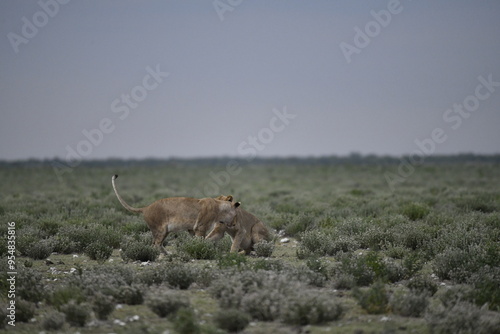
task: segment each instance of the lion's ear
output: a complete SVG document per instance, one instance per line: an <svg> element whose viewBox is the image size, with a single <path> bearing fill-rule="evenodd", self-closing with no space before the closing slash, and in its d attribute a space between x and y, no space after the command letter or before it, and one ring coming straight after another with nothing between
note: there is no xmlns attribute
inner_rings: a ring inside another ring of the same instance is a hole
<svg viewBox="0 0 500 334"><path fill-rule="evenodd" d="M238 207L242 204L240 202L236 202L234 205L236 209Z"/></svg>
<svg viewBox="0 0 500 334"><path fill-rule="evenodd" d="M233 196L232 195L228 195L226 200L232 202L233 200Z"/></svg>

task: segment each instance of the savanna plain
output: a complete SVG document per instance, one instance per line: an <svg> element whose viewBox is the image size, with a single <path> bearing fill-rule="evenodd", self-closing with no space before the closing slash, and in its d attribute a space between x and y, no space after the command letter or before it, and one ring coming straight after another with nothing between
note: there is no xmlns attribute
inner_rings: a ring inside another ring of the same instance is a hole
<svg viewBox="0 0 500 334"><path fill-rule="evenodd" d="M386 175L398 175L399 160L361 159L315 160L286 159L254 161L251 165L241 160L229 176L225 160L105 161L84 164L68 170L59 179L50 163L4 163L0 165L1 275L2 331L25 333L228 333L500 333L500 159L457 158L426 161L390 187ZM227 235L216 243L183 233L169 235L164 244L168 254L160 257L157 249L151 246L151 234L141 216L130 213L121 206L113 192L110 177L118 173L117 186L122 197L133 207L145 206L161 198L183 196L198 198L232 194L242 207L261 219L272 232L272 241L258 243L250 255L230 253L231 239ZM8 323L13 317L7 306L15 303L15 327ZM17 272L14 285L8 272Z"/></svg>

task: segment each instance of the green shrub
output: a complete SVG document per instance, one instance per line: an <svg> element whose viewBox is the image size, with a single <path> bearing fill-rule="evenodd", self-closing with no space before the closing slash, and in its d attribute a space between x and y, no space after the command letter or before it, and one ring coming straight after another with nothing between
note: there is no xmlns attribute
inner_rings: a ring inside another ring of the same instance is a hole
<svg viewBox="0 0 500 334"><path fill-rule="evenodd" d="M302 259L312 254L316 254L320 256L328 255L329 249L330 240L324 231L313 230L311 231L307 231L299 235L300 242L299 247L297 250L297 256Z"/></svg>
<svg viewBox="0 0 500 334"><path fill-rule="evenodd" d="M254 245L254 249L256 253L257 256L262 257L271 257L275 247L274 243L275 242L262 240Z"/></svg>
<svg viewBox="0 0 500 334"><path fill-rule="evenodd" d="M88 225L65 225L60 228L57 242L62 243L56 247L68 251L65 247L70 248L77 247L72 251L77 252L84 252L89 245L95 242L99 242L112 248L118 248L120 245L122 237L120 232L111 228L96 224L92 224Z"/></svg>
<svg viewBox="0 0 500 334"><path fill-rule="evenodd" d="M389 303L391 308L394 313L402 316L409 317L421 317L424 313L426 309L429 302L429 296L427 292L407 291L408 292L398 291L392 295Z"/></svg>
<svg viewBox="0 0 500 334"><path fill-rule="evenodd" d="M479 269L477 273L473 274L469 281L474 289L473 294L475 303L480 306L487 304L490 310L500 311L500 268L496 267L485 266L485 267Z"/></svg>
<svg viewBox="0 0 500 334"><path fill-rule="evenodd" d="M102 243L99 241L92 243L85 248L85 255L87 255L90 259L95 260L102 263L111 257L113 250L113 248L107 245Z"/></svg>
<svg viewBox="0 0 500 334"><path fill-rule="evenodd" d="M53 245L52 241L48 239L43 239L45 240L40 240L28 247L25 251L26 256L27 256L32 259L36 260L40 260L48 258L51 254L53 250Z"/></svg>
<svg viewBox="0 0 500 334"><path fill-rule="evenodd" d="M35 227L28 226L28 227L21 228L16 231L16 250L22 255L27 256L31 248L37 245L40 241L45 239L46 235L44 232ZM37 253L33 251L34 252L30 254Z"/></svg>
<svg viewBox="0 0 500 334"><path fill-rule="evenodd" d="M243 330L249 323L251 319L248 314L237 309L221 309L215 314L214 319L215 324L220 328L225 330L229 332L238 332Z"/></svg>
<svg viewBox="0 0 500 334"><path fill-rule="evenodd" d="M66 285L55 288L52 292L48 294L47 301L50 305L54 306L58 311L63 305L67 304L71 301L77 302L77 304L81 303L85 300L85 296L82 289L78 286L72 285Z"/></svg>
<svg viewBox="0 0 500 334"><path fill-rule="evenodd" d="M285 298L281 307L281 316L284 322L288 324L303 326L311 324L321 324L330 321L338 320L343 312L341 305L337 302L335 297L324 293L325 292L310 290L302 290L304 291L299 291L290 298Z"/></svg>
<svg viewBox="0 0 500 334"><path fill-rule="evenodd" d="M122 247L121 256L124 261L129 261L127 260L144 262L149 261L155 261L160 254L160 250L156 247L150 244L145 244L142 242L129 239L123 243L121 247Z"/></svg>
<svg viewBox="0 0 500 334"><path fill-rule="evenodd" d="M463 283L465 282L484 265L485 251L483 247L477 245L475 246L470 246L464 249L452 248L447 249L442 253L436 256L434 260L433 267L434 271L439 278L444 280L449 279L457 283Z"/></svg>
<svg viewBox="0 0 500 334"><path fill-rule="evenodd" d="M422 293L420 294L426 293L431 296L435 294L437 292L438 288L437 284L434 281L430 276L418 275L417 275L413 277L405 284L411 290L417 293Z"/></svg>
<svg viewBox="0 0 500 334"><path fill-rule="evenodd" d="M285 266L283 261L278 259L275 259L265 258L263 259L257 259L256 261L252 262L250 267L255 271L261 270L274 271L278 271L278 272L283 270Z"/></svg>
<svg viewBox="0 0 500 334"><path fill-rule="evenodd" d="M468 333L481 334L491 334L500 332L500 314L486 311L470 303L464 302L458 302L452 306L446 307L438 306L430 308L425 317L431 334L437 333L442 334Z"/></svg>
<svg viewBox="0 0 500 334"><path fill-rule="evenodd" d="M196 281L197 275L197 271L190 266L182 263L173 263L165 266L165 270L163 272L165 276L164 279L171 287L181 289L187 289L192 283Z"/></svg>
<svg viewBox="0 0 500 334"><path fill-rule="evenodd" d="M288 223L284 228L286 235L293 236L298 235L298 234L308 230L315 226L317 222L317 218L312 214L300 213L299 215L293 216Z"/></svg>
<svg viewBox="0 0 500 334"><path fill-rule="evenodd" d="M46 315L42 322L42 328L45 330L51 331L55 331L59 330L64 326L66 319L66 317L64 313L56 311L53 312Z"/></svg>
<svg viewBox="0 0 500 334"><path fill-rule="evenodd" d="M34 316L36 307L34 303L20 298L16 300L16 321L23 322L27 322L31 320Z"/></svg>
<svg viewBox="0 0 500 334"><path fill-rule="evenodd" d="M288 300L298 300L306 294L305 290L312 290L306 283L310 283L308 275L324 277L305 268L303 269L291 269L285 270L279 273L268 271L254 271L250 270L235 272L229 272L213 282L210 288L211 293L218 301L221 308L226 309L237 309L249 314L254 319L262 321L272 321L280 318L280 316ZM300 310L300 305L291 304L290 313L293 311L293 306Z"/></svg>
<svg viewBox="0 0 500 334"><path fill-rule="evenodd" d="M54 248L53 250L58 253L67 254L75 253L80 251L80 246L78 242L72 240L66 235L56 235L53 239L54 243L54 245L53 243Z"/></svg>
<svg viewBox="0 0 500 334"><path fill-rule="evenodd" d="M146 304L154 313L163 318L176 312L181 308L190 306L189 300L183 295L178 292L170 290L156 290L150 294L146 300Z"/></svg>
<svg viewBox="0 0 500 334"><path fill-rule="evenodd" d="M383 282L378 281L365 290L356 289L354 292L354 296L358 301L359 305L370 314L382 314L388 312L388 305L389 299Z"/></svg>
<svg viewBox="0 0 500 334"><path fill-rule="evenodd" d="M27 268L19 267L17 272L16 285L16 295L26 300L26 301L37 302L42 301L45 295L45 289L43 277L39 272L31 268Z"/></svg>
<svg viewBox="0 0 500 334"><path fill-rule="evenodd" d="M144 287L140 285L133 284L131 285L126 285L120 286L113 296L119 303L123 303L129 305L141 305L144 301L144 297L143 295Z"/></svg>
<svg viewBox="0 0 500 334"><path fill-rule="evenodd" d="M61 311L66 315L66 320L70 325L79 327L83 327L90 317L90 311L87 305L74 303L74 301L72 301L66 304L61 307Z"/></svg>
<svg viewBox="0 0 500 334"><path fill-rule="evenodd" d="M62 225L59 221L54 221L55 217L51 216L53 217L48 217L41 221L38 225L39 228L50 236L56 235Z"/></svg>
<svg viewBox="0 0 500 334"><path fill-rule="evenodd" d="M191 307L182 307L177 310L173 319L173 327L176 333L183 334L197 334L201 332L201 330L196 318L194 311Z"/></svg>
<svg viewBox="0 0 500 334"><path fill-rule="evenodd" d="M101 320L106 320L111 313L112 313L115 308L116 303L115 302L113 297L105 295L101 293L98 293L94 296L93 301L92 308L94 311L97 318Z"/></svg>
<svg viewBox="0 0 500 334"><path fill-rule="evenodd" d="M377 278L383 280L388 280L389 274L386 263L385 263L377 252L366 252L368 253L356 254L343 254L340 259L341 263L340 266L334 269L333 277L334 281L341 281L336 283L338 288L352 288L355 286L365 286L369 285ZM400 271L396 271L390 274L394 277L398 277ZM345 284L350 283L354 285L346 286ZM394 268L394 270L399 270L399 268Z"/></svg>
<svg viewBox="0 0 500 334"><path fill-rule="evenodd" d="M227 254L222 254L218 257L217 262L219 268L226 268L235 267L239 269L245 266L247 262L247 258L244 254L234 253L225 253Z"/></svg>
<svg viewBox="0 0 500 334"><path fill-rule="evenodd" d="M422 255L423 254L421 254L417 252L411 251L404 255L402 263L405 271L408 277L411 277L423 268L425 261Z"/></svg>
<svg viewBox="0 0 500 334"><path fill-rule="evenodd" d="M320 256L335 256L342 252L352 252L360 247L360 243L355 236L351 235L337 234L333 234L331 231L317 230L307 231L301 234L300 235L300 244L297 250L297 255L299 259L304 259L314 254Z"/></svg>
<svg viewBox="0 0 500 334"><path fill-rule="evenodd" d="M414 221L417 220L421 219L428 215L430 211L428 207L422 204L416 203L412 203L404 206L401 213L405 216Z"/></svg>
<svg viewBox="0 0 500 334"><path fill-rule="evenodd" d="M474 299L474 292L472 287L468 285L454 285L438 291L435 295L440 302L447 308L452 308L456 303L464 302L473 303Z"/></svg>
<svg viewBox="0 0 500 334"><path fill-rule="evenodd" d="M187 240L180 241L176 243L176 248L178 252L186 254L192 259L205 260L211 260L216 259L218 254L218 250L216 245L212 240L205 239L198 237L194 237Z"/></svg>

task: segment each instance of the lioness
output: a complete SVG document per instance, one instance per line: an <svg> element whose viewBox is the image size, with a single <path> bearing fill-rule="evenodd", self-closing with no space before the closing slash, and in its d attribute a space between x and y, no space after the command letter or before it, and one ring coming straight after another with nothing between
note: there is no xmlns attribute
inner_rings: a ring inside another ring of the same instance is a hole
<svg viewBox="0 0 500 334"><path fill-rule="evenodd" d="M153 235L153 245L157 246L163 253L167 253L161 244L170 232L176 232L186 230L197 236L205 237L207 231L217 223L228 224L236 217L236 208L241 204L238 202L234 203L230 201L208 198L199 199L183 197L177 197L160 199L145 207L141 208L136 208L132 207L125 202L118 193L114 180L119 176L115 174L112 178L112 185L115 193L118 199L124 208L133 213L142 213L145 221Z"/></svg>
<svg viewBox="0 0 500 334"><path fill-rule="evenodd" d="M253 246L261 240L270 241L271 237L268 229L259 219L250 213L240 208L236 210L236 215L232 221L228 222L218 222L213 229L205 239L216 241L222 238L225 232L229 234L232 240L231 252L237 252L241 250L248 254L253 250ZM233 201L233 197L221 195L215 199L231 202Z"/></svg>

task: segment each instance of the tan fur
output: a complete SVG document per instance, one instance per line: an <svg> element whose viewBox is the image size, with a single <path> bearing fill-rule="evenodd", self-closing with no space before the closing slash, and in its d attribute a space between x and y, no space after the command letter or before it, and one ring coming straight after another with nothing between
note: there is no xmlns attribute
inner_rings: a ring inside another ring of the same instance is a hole
<svg viewBox="0 0 500 334"><path fill-rule="evenodd" d="M256 217L250 213L240 208L238 208L234 219L228 223L216 223L214 228L206 238L215 241L221 239L226 231L229 234L232 240L231 252L237 252L241 250L248 254L252 251L255 244L263 240L270 241L271 237L268 228ZM221 195L215 199L222 200L232 202L232 196L225 196Z"/></svg>
<svg viewBox="0 0 500 334"><path fill-rule="evenodd" d="M230 223L236 215L236 208L241 204L238 202L234 203L227 201L210 198L197 199L193 198L183 197L164 198L156 201L150 205L142 208L134 208L127 204L121 197L116 189L115 180L118 176L114 175L112 178L112 183L115 194L122 205L129 211L135 213L142 213L145 221L153 235L153 245L158 246L163 253L165 251L161 244L170 232L187 231L197 236L205 237L206 233L216 224L220 223L225 224Z"/></svg>

